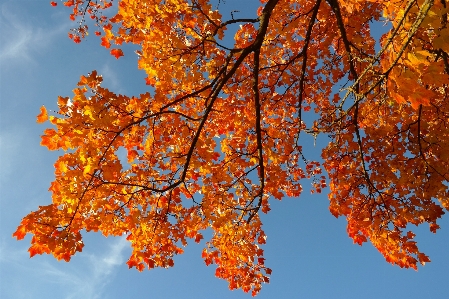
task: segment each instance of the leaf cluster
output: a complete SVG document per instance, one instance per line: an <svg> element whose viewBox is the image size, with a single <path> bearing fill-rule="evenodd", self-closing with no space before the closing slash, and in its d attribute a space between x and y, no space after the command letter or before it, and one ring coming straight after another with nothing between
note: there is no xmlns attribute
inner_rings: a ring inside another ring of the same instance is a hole
<svg viewBox="0 0 449 299"><path fill-rule="evenodd" d="M101 42L117 59L124 54L120 47L124 42L140 45L138 67L147 73L146 82L155 92L134 96L118 95L101 86L102 77L95 72L81 77L72 99L60 97L58 114L49 117L43 107L37 121L49 120L55 128L45 130L41 144L52 150L62 149L66 151L55 163L55 181L51 183L52 203L25 217L14 235L20 240L27 233L33 234L30 254L52 253L57 259L67 259L82 248L81 231L100 231L105 235L126 236L134 250L127 264L138 269L174 266L173 256L182 253L189 240L200 242L206 229L213 232L202 253L205 263L217 265L216 276L227 280L231 289L239 288L256 296L272 271L266 267L261 247L267 241L259 214L270 212L270 200L301 195L303 179L312 178L315 193L329 185L330 212L336 217L343 216L348 220L348 235L359 245L369 240L392 264L414 268L431 260L417 248L410 225L429 224L433 233L439 228L437 221L448 208L449 130L449 52L448 3L444 0L377 1L341 0L264 0L253 19L240 19L224 15L207 0L117 0L118 13L109 18L102 11L112 6L112 1L69 0L64 4L72 9L71 18L79 21L79 27L68 35L77 43L87 34L86 16L102 29ZM304 134L330 136L330 142L322 151L323 163L309 160L303 154ZM380 22L388 24L392 28L377 41L371 28ZM228 28L240 25L230 38ZM126 149L126 157L120 157L119 149Z"/></svg>

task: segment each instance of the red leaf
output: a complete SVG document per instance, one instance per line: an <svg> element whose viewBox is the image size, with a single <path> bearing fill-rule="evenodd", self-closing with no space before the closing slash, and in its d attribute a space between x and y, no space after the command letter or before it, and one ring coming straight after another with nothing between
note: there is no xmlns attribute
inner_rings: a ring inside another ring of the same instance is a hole
<svg viewBox="0 0 449 299"><path fill-rule="evenodd" d="M430 231L434 233L438 232L437 231L440 227L438 224L434 223L433 223L431 224L430 225Z"/></svg>
<svg viewBox="0 0 449 299"><path fill-rule="evenodd" d="M50 5L54 7L57 6L57 3L53 1L49 3L52 4Z"/></svg>
<svg viewBox="0 0 449 299"><path fill-rule="evenodd" d="M169 267L173 267L174 266L174 262L173 259L169 259L167 263L168 268Z"/></svg>
<svg viewBox="0 0 449 299"><path fill-rule="evenodd" d="M113 49L111 50L111 54L113 57L114 55L116 59L119 59L121 55L122 57L123 55L123 51L120 49Z"/></svg>
<svg viewBox="0 0 449 299"><path fill-rule="evenodd" d="M203 239L203 236L201 234L197 234L195 238L195 242L198 243L202 240L200 239Z"/></svg>
<svg viewBox="0 0 449 299"><path fill-rule="evenodd" d="M146 79L145 77L146 83L146 85L154 85L156 82L157 81L153 78L151 78L147 77Z"/></svg>
<svg viewBox="0 0 449 299"><path fill-rule="evenodd" d="M106 47L104 48L108 48L110 47L110 43L108 39L106 37L102 37L101 40L102 40L101 45L102 46Z"/></svg>

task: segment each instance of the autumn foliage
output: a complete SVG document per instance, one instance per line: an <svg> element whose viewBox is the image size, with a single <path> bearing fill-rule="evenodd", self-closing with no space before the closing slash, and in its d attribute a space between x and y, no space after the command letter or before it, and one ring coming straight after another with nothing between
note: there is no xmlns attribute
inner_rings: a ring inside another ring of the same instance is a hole
<svg viewBox="0 0 449 299"><path fill-rule="evenodd" d="M14 234L19 240L32 233L30 255L52 253L56 258L67 260L83 247L81 231L100 231L105 235L126 236L134 250L127 264L138 269L174 266L173 256L182 253L189 240L200 242L206 229L212 232L212 238L206 242L202 255L207 265L216 264L216 276L227 280L231 289L239 288L257 295L272 270L266 267L261 246L266 240L259 214L269 212L271 200L300 196L304 179L311 178L315 193L329 185L330 213L347 218L347 233L358 244L370 241L391 264L414 268L431 260L417 248L410 225L429 224L433 233L439 228L437 221L449 207L449 28L448 21L449 3L445 0L386 1L382 0L263 0L253 18L238 19L238 13L220 11L224 1L190 0L134 0L102 1L71 0L63 3L71 9L70 18L80 23L69 35L77 43L88 34L88 25L99 28L100 41L117 59L125 54L120 47L125 43L140 45L138 67L146 72L150 92L136 96L118 95L101 86L102 78L95 71L81 78L72 97L58 98L59 111L50 117L43 106L37 122L48 120L54 127L45 130L41 144L51 150L65 150L55 164L55 180L51 183L52 203L26 216ZM329 143L322 151L322 161L311 161L303 151L314 144L303 142L305 134L329 136ZM386 33L378 39L373 34L373 28L383 25ZM111 18L104 10L111 7L119 11ZM119 149L126 149L127 157L119 157Z"/></svg>

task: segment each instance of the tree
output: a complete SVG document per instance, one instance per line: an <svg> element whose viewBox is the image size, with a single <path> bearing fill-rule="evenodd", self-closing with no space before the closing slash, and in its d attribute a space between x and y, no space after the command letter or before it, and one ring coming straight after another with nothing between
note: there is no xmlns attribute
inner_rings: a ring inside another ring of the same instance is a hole
<svg viewBox="0 0 449 299"><path fill-rule="evenodd" d="M30 255L49 253L66 261L83 247L81 231L101 231L104 235L127 236L134 250L127 264L138 269L174 266L173 255L181 254L189 239L200 242L204 229L212 230L212 237L201 254L207 264L217 264L216 276L227 280L231 289L239 288L257 294L272 271L265 266L261 245L266 241L259 214L270 212L269 200L301 195L303 179L312 178L314 191L319 193L329 184L330 211L335 217L346 216L349 236L360 245L368 240L393 264L412 269L431 260L418 249L409 225L429 224L433 233L439 228L437 221L449 207L448 177L449 161L449 56L448 3L444 0L379 1L341 0L264 0L253 18L237 18L236 14L222 15L219 10L222 1L192 0L117 0L118 13L111 17L102 12L114 5L108 0L69 0L63 3L72 9L71 20L79 20L79 26L68 34L78 44L87 34L89 17L102 31L94 32L117 59L124 55L119 45L130 43L140 46L138 67L146 72L150 92L135 97L115 94L101 86L101 76L95 71L81 78L72 98L58 97L59 111L50 117L43 106L37 122L49 121L56 129L45 129L41 144L52 150L66 151L55 163L55 181L51 182L52 203L24 217L14 235L19 240L32 233ZM329 135L330 142L322 151L323 163L309 160L303 152L303 134ZM370 25L385 22L391 29L378 40L371 34ZM126 148L127 158L119 157L118 149ZM322 165L328 174L322 174Z"/></svg>

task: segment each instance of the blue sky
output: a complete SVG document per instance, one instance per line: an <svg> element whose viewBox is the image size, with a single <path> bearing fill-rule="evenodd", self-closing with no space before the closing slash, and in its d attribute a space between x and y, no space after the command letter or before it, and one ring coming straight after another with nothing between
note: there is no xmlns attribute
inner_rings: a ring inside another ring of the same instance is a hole
<svg viewBox="0 0 449 299"><path fill-rule="evenodd" d="M49 109L56 109L57 95L70 96L80 76L96 69L104 78L104 86L118 93L139 94L147 90L142 72L137 70L137 59L131 48L125 48L125 57L117 60L99 45L99 40L92 35L78 46L66 37L73 23L68 19L68 9L51 7L48 0L0 0L0 299L29 298L111 298L250 298L250 294L228 290L227 283L214 277L215 266L206 267L201 258L202 244L191 244L186 249L186 253L175 258L175 267L170 269L157 269L140 273L133 269L129 270L125 263L131 251L127 242L122 238L106 238L99 234L90 233L84 235L85 246L83 252L78 254L68 263L56 260L50 256L38 256L30 259L27 251L31 236L19 242L11 237L21 218L39 206L48 204L51 199L48 187L53 178L53 164L60 153L48 151L39 145L41 133L46 126L35 124L40 105L44 105ZM383 257L369 244L358 246L346 235L346 220L334 218L329 212L326 191L319 195L310 195L307 189L300 198L287 198L280 202L273 199L270 213L264 217L264 226L268 239L265 247L266 263L273 271L270 284L265 285L257 298L448 298L447 271L449 267L449 218L445 217L439 222L442 228L436 235L429 232L427 224L417 229L417 243L433 261L417 271L401 269L386 263ZM226 3L237 10L244 10L242 3L255 2L251 0L227 0ZM319 138L316 149L310 141L311 151L316 153L326 140Z"/></svg>

